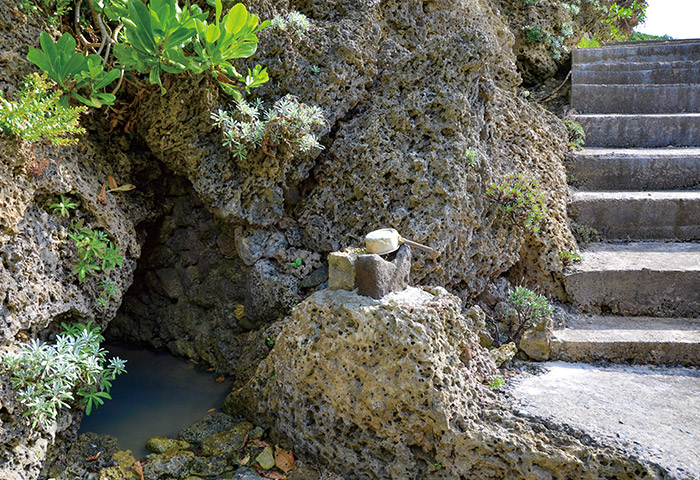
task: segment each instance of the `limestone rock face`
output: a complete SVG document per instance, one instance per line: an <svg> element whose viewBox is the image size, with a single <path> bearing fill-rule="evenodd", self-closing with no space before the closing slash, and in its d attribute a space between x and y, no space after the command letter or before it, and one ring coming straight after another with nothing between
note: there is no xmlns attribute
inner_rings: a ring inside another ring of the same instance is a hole
<svg viewBox="0 0 700 480"><path fill-rule="evenodd" d="M566 222L566 186L562 163L567 134L558 119L515 96L514 87L520 82L511 48L515 39L492 3L479 0L422 2L418 1L346 1L334 2L297 2L293 7L310 17L312 29L298 40L271 28L260 35L260 49L253 60L267 66L272 81L255 92L269 102L287 93L322 107L329 124L321 133L326 149L314 156L291 156L281 148L274 160L260 152L250 152L245 166L238 165L220 143L221 138L208 116L227 101L206 78L172 85L166 97L155 93L141 108L139 130L155 155L173 171L188 177L207 208L226 221L243 227L244 240L235 243L245 264L273 257L274 244L322 254L358 244L367 232L382 226L396 228L405 236L437 248L438 258L416 255L411 274L413 282L445 285L475 294L482 290L488 277L493 278L522 263L525 283L541 283L552 293L560 292L557 275L559 250L575 250ZM526 234L500 217L496 207L484 194L489 184L519 171L541 181L550 212L540 234ZM286 13L286 5L268 0L250 2L247 7L265 17Z"/></svg>
<svg viewBox="0 0 700 480"><path fill-rule="evenodd" d="M608 477L632 479L649 470L612 449L584 446L575 438L513 416L509 409L494 401L484 384L496 373L488 352L479 346L475 325L460 314L460 301L442 289L409 289L375 300L342 290L324 290L315 293L298 306L284 325L268 358L259 366L255 375L260 381L228 397L223 407L229 411L243 411L257 420L265 420L278 435L292 439L295 448L333 464L339 473L360 479L551 478L587 479Z"/></svg>

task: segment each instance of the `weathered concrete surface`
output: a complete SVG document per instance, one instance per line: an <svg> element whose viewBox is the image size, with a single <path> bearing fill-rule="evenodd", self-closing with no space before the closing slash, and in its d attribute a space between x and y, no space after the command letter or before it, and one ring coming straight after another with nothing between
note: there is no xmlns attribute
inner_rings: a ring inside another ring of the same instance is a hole
<svg viewBox="0 0 700 480"><path fill-rule="evenodd" d="M573 83L572 88L572 107L578 112L584 114L604 113L649 114L672 113L695 113L700 112L700 79L695 84L627 84L621 85Z"/></svg>
<svg viewBox="0 0 700 480"><path fill-rule="evenodd" d="M554 329L550 358L567 361L592 362L604 360L619 363L625 362L695 366L700 366L700 320L691 318L618 317L614 316L581 316L573 316L566 328Z"/></svg>
<svg viewBox="0 0 700 480"><path fill-rule="evenodd" d="M497 480L522 478L535 479L587 479L610 478L634 480L644 478L668 478L664 470L627 456L612 442L597 444L512 414L511 407L494 398L485 385L496 372L488 351L479 346L475 322L460 314L460 300L439 288L409 289L375 300L342 290L322 290L309 297L285 320L272 351L251 376L257 380L231 393L224 404L224 410L241 412L271 428L278 436L293 439L294 448L333 464L337 472L358 479L442 479L473 478Z"/></svg>
<svg viewBox="0 0 700 480"><path fill-rule="evenodd" d="M592 147L621 147L648 148L674 146L679 147L690 147L697 146L700 141L700 114L692 113L685 114L606 114L572 115L572 119L581 124L586 132L586 145Z"/></svg>
<svg viewBox="0 0 700 480"><path fill-rule="evenodd" d="M567 174L572 177L576 187L589 191L606 190L630 191L676 189L700 186L700 148L681 148L647 149L639 148L633 149L587 148L581 151L570 153L571 161L567 163Z"/></svg>
<svg viewBox="0 0 700 480"><path fill-rule="evenodd" d="M700 243L649 243L599 244L589 245L582 253L583 261L570 269L565 276L566 289L573 302L583 310L593 313L608 311L615 314L634 315L697 317L700 312Z"/></svg>
<svg viewBox="0 0 700 480"><path fill-rule="evenodd" d="M632 63L627 61L623 66L616 62L602 63L576 64L572 65L572 81L576 83L599 84L663 84L686 83L697 83L700 76L700 59L685 61L643 62Z"/></svg>
<svg viewBox="0 0 700 480"><path fill-rule="evenodd" d="M645 459L663 466L672 472L671 478L690 480L700 478L700 403L697 398L700 387L700 373L697 369L616 366L598 367L589 365L555 362L545 364L546 374L521 378L509 392L516 402L516 411L583 433L598 442L617 444L633 458Z"/></svg>
<svg viewBox="0 0 700 480"><path fill-rule="evenodd" d="M573 51L573 62L578 64L615 62L619 64L644 62L648 63L655 62L667 62L671 60L683 60L690 61L700 59L700 40L692 39L688 40L662 41L637 42L627 44L621 43L614 45L600 47L577 49Z"/></svg>
<svg viewBox="0 0 700 480"><path fill-rule="evenodd" d="M594 226L605 240L620 240L629 239L638 240L671 239L679 241L692 241L700 239L700 190L694 191L641 191L637 192L613 191L579 191L571 195L569 206L569 214L578 224Z"/></svg>

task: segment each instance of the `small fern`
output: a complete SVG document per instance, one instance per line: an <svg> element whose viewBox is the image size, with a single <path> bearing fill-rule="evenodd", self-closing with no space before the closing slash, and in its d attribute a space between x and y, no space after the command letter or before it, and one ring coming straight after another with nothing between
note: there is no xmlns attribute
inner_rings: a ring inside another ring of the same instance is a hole
<svg viewBox="0 0 700 480"><path fill-rule="evenodd" d="M46 76L33 73L26 77L22 88L14 101L5 100L0 92L0 129L4 135L13 135L29 143L46 142L61 146L78 144L79 139L73 136L85 133L84 129L79 125L79 117L88 108L84 106L74 107L64 107L58 103L64 93L60 91L51 91L51 86Z"/></svg>

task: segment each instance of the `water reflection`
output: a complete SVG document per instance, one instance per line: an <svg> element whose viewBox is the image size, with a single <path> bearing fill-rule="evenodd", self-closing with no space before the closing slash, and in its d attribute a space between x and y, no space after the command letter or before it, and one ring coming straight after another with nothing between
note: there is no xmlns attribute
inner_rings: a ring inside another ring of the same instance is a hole
<svg viewBox="0 0 700 480"><path fill-rule="evenodd" d="M148 454L144 443L156 434L175 438L179 430L204 416L209 409L219 407L232 387L232 382L228 380L222 383L216 383L216 374L207 372L200 367L182 359L176 358L165 352L157 352L129 345L105 344L104 348L110 352L109 357L118 356L126 360L127 373L116 377L111 391L112 401L108 400L90 415L84 417L79 433L92 432L111 435L117 438L122 449L131 449L137 459Z"/></svg>

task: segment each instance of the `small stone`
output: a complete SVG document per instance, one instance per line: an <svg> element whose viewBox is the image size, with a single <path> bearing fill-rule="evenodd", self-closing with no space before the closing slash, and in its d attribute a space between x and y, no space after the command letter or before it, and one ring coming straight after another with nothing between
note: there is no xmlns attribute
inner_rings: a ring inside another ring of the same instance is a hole
<svg viewBox="0 0 700 480"><path fill-rule="evenodd" d="M301 281L300 287L304 289L314 288L320 285L324 282L328 280L329 271L328 268L323 267L314 270Z"/></svg>
<svg viewBox="0 0 700 480"><path fill-rule="evenodd" d="M332 252L328 257L328 277L329 289L334 290L346 290L353 291L356 287L356 280L355 263L358 253L354 252Z"/></svg>
<svg viewBox="0 0 700 480"><path fill-rule="evenodd" d="M155 455L149 458L148 462L144 462L144 478L178 478L188 474L190 466L195 457L194 452L188 452L165 453Z"/></svg>
<svg viewBox="0 0 700 480"><path fill-rule="evenodd" d="M275 466L275 462L272 447L268 446L263 449L263 450L255 459L262 469L267 470L272 468Z"/></svg>
<svg viewBox="0 0 700 480"><path fill-rule="evenodd" d="M264 480L264 478L258 475L255 471L245 467L238 469L232 477L226 477L232 480ZM226 479L221 479L224 480Z"/></svg>
<svg viewBox="0 0 700 480"><path fill-rule="evenodd" d="M388 293L402 291L408 287L411 264L411 249L403 244L396 253L396 257L391 261L386 260L381 256L376 254L358 255L356 262L356 278L358 289L358 294L376 299L380 299Z"/></svg>
<svg viewBox="0 0 700 480"><path fill-rule="evenodd" d="M178 434L178 439L191 443L200 443L204 438L230 429L236 425L236 420L232 417L223 413L217 412L212 412L191 425L181 430Z"/></svg>
<svg viewBox="0 0 700 480"><path fill-rule="evenodd" d="M241 422L233 428L204 438L201 442L202 453L206 456L216 456L225 455L231 452L239 450L243 447L244 440L246 435L254 426L247 422Z"/></svg>
<svg viewBox="0 0 700 480"><path fill-rule="evenodd" d="M553 333L553 329L549 320L540 321L536 326L534 326L524 331L519 344L519 348L531 359L537 361L545 361L549 358L550 350L550 345Z"/></svg>
<svg viewBox="0 0 700 480"><path fill-rule="evenodd" d="M156 436L148 440L146 444L146 448L153 453L159 453L172 452L191 449L192 445L187 442L180 440L172 439L162 436Z"/></svg>
<svg viewBox="0 0 700 480"><path fill-rule="evenodd" d="M190 474L192 474L203 477L210 477L219 475L230 469L227 462L227 459L224 455L219 457L196 457L190 467Z"/></svg>
<svg viewBox="0 0 700 480"><path fill-rule="evenodd" d="M501 346L489 352L491 357L498 367L500 367L504 364L510 361L514 357L517 352L518 348L514 342L509 343Z"/></svg>
<svg viewBox="0 0 700 480"><path fill-rule="evenodd" d="M234 311L234 316L237 321L238 321L242 320L245 316L245 310L244 305L240 304L239 304L235 306Z"/></svg>

